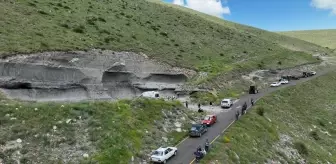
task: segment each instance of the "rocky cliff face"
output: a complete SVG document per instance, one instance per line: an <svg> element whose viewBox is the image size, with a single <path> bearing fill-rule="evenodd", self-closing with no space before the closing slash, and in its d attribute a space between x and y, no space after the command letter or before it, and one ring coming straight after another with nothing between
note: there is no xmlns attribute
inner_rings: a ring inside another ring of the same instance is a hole
<svg viewBox="0 0 336 164"><path fill-rule="evenodd" d="M82 51L70 52L49 52L26 55L19 55L0 60L0 88L8 97L31 101L76 101L92 99L109 99L132 98L140 95L143 91L150 90L171 90L173 95L173 90L182 85L187 81L189 77L195 75L194 71L174 67L148 59L147 55L127 52L119 52L96 50L86 52Z"/></svg>

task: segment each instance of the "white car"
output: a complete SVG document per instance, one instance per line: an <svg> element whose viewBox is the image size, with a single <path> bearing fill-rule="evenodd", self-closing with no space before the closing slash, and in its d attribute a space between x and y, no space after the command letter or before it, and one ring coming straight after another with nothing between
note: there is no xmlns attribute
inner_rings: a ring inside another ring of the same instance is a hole
<svg viewBox="0 0 336 164"><path fill-rule="evenodd" d="M140 95L143 97L150 98L160 98L160 96L159 92L155 91L146 91L148 92L144 92Z"/></svg>
<svg viewBox="0 0 336 164"><path fill-rule="evenodd" d="M153 153L151 157L151 161L153 162L162 163L166 163L168 159L169 159L177 154L177 148L175 147L161 147L159 148L153 152Z"/></svg>
<svg viewBox="0 0 336 164"><path fill-rule="evenodd" d="M273 87L277 87L281 85L281 83L279 82L274 82L269 86Z"/></svg>
<svg viewBox="0 0 336 164"><path fill-rule="evenodd" d="M221 102L221 107L224 108L229 108L233 105L233 101L230 99L223 99Z"/></svg>
<svg viewBox="0 0 336 164"><path fill-rule="evenodd" d="M289 82L289 81L285 79L282 79L278 82L281 84L288 84Z"/></svg>
<svg viewBox="0 0 336 164"><path fill-rule="evenodd" d="M316 72L314 71L309 72L313 75L316 75Z"/></svg>

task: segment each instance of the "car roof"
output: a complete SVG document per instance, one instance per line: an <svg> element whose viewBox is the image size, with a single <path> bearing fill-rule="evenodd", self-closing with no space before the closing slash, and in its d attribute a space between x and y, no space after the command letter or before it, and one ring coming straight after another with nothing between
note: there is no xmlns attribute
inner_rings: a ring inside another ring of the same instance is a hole
<svg viewBox="0 0 336 164"><path fill-rule="evenodd" d="M211 117L216 115L207 115L204 117Z"/></svg>
<svg viewBox="0 0 336 164"><path fill-rule="evenodd" d="M232 99L224 99L221 101L230 101Z"/></svg>
<svg viewBox="0 0 336 164"><path fill-rule="evenodd" d="M157 151L164 151L168 148L162 147L161 147L156 150Z"/></svg>

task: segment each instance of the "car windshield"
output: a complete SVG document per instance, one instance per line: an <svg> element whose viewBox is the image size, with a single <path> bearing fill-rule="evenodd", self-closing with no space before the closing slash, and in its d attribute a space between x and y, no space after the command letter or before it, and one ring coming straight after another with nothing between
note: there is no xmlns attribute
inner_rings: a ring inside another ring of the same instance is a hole
<svg viewBox="0 0 336 164"><path fill-rule="evenodd" d="M222 101L222 103L228 103L228 101Z"/></svg>
<svg viewBox="0 0 336 164"><path fill-rule="evenodd" d="M162 156L163 154L163 152L161 151L156 151L152 154L158 156Z"/></svg>
<svg viewBox="0 0 336 164"><path fill-rule="evenodd" d="M211 120L211 116L205 116L204 120Z"/></svg>
<svg viewBox="0 0 336 164"><path fill-rule="evenodd" d="M192 125L191 130L193 131L194 130L198 130L200 127L200 125Z"/></svg>

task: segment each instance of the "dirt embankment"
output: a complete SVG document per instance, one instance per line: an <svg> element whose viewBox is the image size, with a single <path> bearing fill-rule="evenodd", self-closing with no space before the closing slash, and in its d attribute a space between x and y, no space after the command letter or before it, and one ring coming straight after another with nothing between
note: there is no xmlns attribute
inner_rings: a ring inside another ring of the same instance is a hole
<svg viewBox="0 0 336 164"><path fill-rule="evenodd" d="M148 59L145 55L141 55L134 53L93 50L86 52L82 51L72 52L48 52L36 54L15 56L0 60L0 88L9 97L25 100L34 101L76 101L92 99L110 99L131 98L139 95L146 90L172 90L184 84L189 78L195 74L193 71L174 67Z"/></svg>

